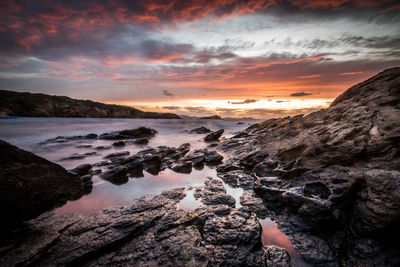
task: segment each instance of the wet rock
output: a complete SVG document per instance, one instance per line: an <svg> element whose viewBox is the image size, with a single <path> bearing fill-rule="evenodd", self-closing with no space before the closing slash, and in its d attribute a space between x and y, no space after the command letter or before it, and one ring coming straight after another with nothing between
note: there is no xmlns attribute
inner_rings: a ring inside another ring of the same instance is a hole
<svg viewBox="0 0 400 267"><path fill-rule="evenodd" d="M205 180L205 184L204 188L197 189L194 194L195 199L196 198L201 198L202 202L206 205L219 205L221 204L226 205L230 207L235 207L235 203L236 203L234 198L226 193L226 190L223 185L221 181L208 177L206 181Z"/></svg>
<svg viewBox="0 0 400 267"><path fill-rule="evenodd" d="M278 246L267 246L265 247L266 255L266 266L271 267L289 267L291 266L290 261L290 256L289 254L285 249L277 247Z"/></svg>
<svg viewBox="0 0 400 267"><path fill-rule="evenodd" d="M29 152L20 149L5 142L0 139L0 206L2 211L3 217L1 221L1 232L6 233L8 229L18 226L22 222L33 218L46 211L62 205L68 200L72 200L81 197L84 193L83 184L80 178L76 175L69 172L60 166L44 159Z"/></svg>
<svg viewBox="0 0 400 267"><path fill-rule="evenodd" d="M323 199L328 199L328 198L330 195L330 191L326 184L322 182L318 181L314 182L310 182L305 184L304 189L304 195L308 197L313 197L317 196Z"/></svg>
<svg viewBox="0 0 400 267"><path fill-rule="evenodd" d="M218 141L220 137L221 137L224 132L224 130L222 129L214 132L209 133L204 139L205 142L211 142Z"/></svg>
<svg viewBox="0 0 400 267"><path fill-rule="evenodd" d="M94 149L99 150L106 150L111 149L111 146L98 146Z"/></svg>
<svg viewBox="0 0 400 267"><path fill-rule="evenodd" d="M131 153L128 151L122 151L124 152L120 152L112 153L107 155L102 159L107 159L118 158L127 156Z"/></svg>
<svg viewBox="0 0 400 267"><path fill-rule="evenodd" d="M99 136L97 134L91 133L92 134L88 134L84 137L87 139L95 139Z"/></svg>
<svg viewBox="0 0 400 267"><path fill-rule="evenodd" d="M203 126L201 127L200 127L193 129L190 131L188 132L191 134L203 134L210 133L211 131L211 130Z"/></svg>
<svg viewBox="0 0 400 267"><path fill-rule="evenodd" d="M221 162L222 162L223 158L224 157L215 151L206 151L204 154L204 162L208 164L217 164Z"/></svg>
<svg viewBox="0 0 400 267"><path fill-rule="evenodd" d="M59 265L109 266L114 265L167 266L173 265L178 266L265 266L265 254L260 242L261 234L261 228L256 216L247 209L224 209L229 211L215 214L216 210L223 210L224 206L219 207L213 206L213 209L202 208L190 213L176 209L177 203L185 197L184 188L164 192L150 200L141 199L131 207L117 207L103 210L85 217L73 215L56 216L50 215L29 221L24 228L14 234L13 238L7 243L7 249L0 247L0 265L34 265L38 266ZM24 241L20 239L23 235Z"/></svg>
<svg viewBox="0 0 400 267"><path fill-rule="evenodd" d="M73 160L77 160L86 158L86 157L95 155L98 153L94 152L87 152L85 153L75 153L68 157L64 158L61 159L61 161Z"/></svg>
<svg viewBox="0 0 400 267"><path fill-rule="evenodd" d="M171 168L174 171L180 173L191 173L192 169L192 163L189 161L185 161L183 162L179 162L175 164L172 165Z"/></svg>
<svg viewBox="0 0 400 267"><path fill-rule="evenodd" d="M90 164L83 164L81 165L80 165L71 170L73 172L79 175L80 176L81 176L85 175L89 173L93 166Z"/></svg>
<svg viewBox="0 0 400 267"><path fill-rule="evenodd" d="M156 130L149 128L143 127L139 127L139 128L120 131L109 133L100 134L99 139L108 140L114 140L129 139L146 138L150 138L154 136L157 132Z"/></svg>
<svg viewBox="0 0 400 267"><path fill-rule="evenodd" d="M135 144L144 145L149 143L149 139L147 138L138 138L133 141Z"/></svg>
<svg viewBox="0 0 400 267"><path fill-rule="evenodd" d="M121 147L125 146L125 142L123 141L116 141L118 142L114 142L112 145L112 146L117 147Z"/></svg>
<svg viewBox="0 0 400 267"><path fill-rule="evenodd" d="M128 182L129 178L128 177L128 168L124 166L118 166L120 167L115 167L102 173L101 176L104 179L114 184L119 185L123 184Z"/></svg>

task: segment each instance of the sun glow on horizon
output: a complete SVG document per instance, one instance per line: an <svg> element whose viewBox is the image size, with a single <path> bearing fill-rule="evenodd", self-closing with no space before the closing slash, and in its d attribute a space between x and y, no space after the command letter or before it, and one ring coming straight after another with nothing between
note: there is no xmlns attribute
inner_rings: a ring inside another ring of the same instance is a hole
<svg viewBox="0 0 400 267"><path fill-rule="evenodd" d="M223 117L247 117L264 118L271 117L271 113L276 117L296 114L301 113L308 113L315 110L328 107L332 100L333 99L299 99L287 98L285 99L239 99L231 100L221 99L217 100L213 99L173 99L164 101L144 102L126 101L112 102L112 104L131 106L145 111L164 112L170 112L182 115L197 116L201 116L213 114L217 114Z"/></svg>

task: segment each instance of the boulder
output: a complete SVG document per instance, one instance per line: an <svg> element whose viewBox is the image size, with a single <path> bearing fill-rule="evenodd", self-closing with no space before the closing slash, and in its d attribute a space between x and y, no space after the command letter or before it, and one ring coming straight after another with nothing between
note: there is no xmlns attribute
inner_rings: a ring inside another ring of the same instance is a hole
<svg viewBox="0 0 400 267"><path fill-rule="evenodd" d="M83 176L89 173L91 170L93 166L90 164L83 164L81 165L80 165L71 170L74 173L78 174L79 176Z"/></svg>
<svg viewBox="0 0 400 267"><path fill-rule="evenodd" d="M62 205L67 201L80 198L85 193L84 184L78 175L69 172L60 166L34 154L20 149L4 141L0 140L0 208L3 214L3 218L1 221L1 231L5 231L11 227L14 227L27 220L35 217L46 211Z"/></svg>
<svg viewBox="0 0 400 267"><path fill-rule="evenodd" d="M224 132L224 130L223 129L213 132L209 133L204 139L204 141L209 142L211 142L218 141L220 137L221 137Z"/></svg>

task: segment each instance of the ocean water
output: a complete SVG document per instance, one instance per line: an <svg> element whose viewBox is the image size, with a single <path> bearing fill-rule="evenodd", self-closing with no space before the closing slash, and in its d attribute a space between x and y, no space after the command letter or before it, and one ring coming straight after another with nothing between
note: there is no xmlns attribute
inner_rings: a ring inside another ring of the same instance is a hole
<svg viewBox="0 0 400 267"><path fill-rule="evenodd" d="M205 134L193 134L187 133L192 129L203 126L213 130L225 129L223 138L227 138L258 121L222 120L211 120L189 119L176 120L158 119L108 119L86 118L20 118L9 120L0 120L0 138L12 144L41 156L62 166L68 170L85 163L91 164L102 161L104 156L113 153L127 151L132 155L142 150L163 145L177 147L184 143L191 143L191 150L205 148L209 145L203 141ZM203 185L205 178L209 176L218 179L215 170L206 166L200 170L193 169L190 174L179 174L168 169L155 176L144 171L144 177L138 178L132 178L126 183L122 185L115 185L103 180L97 175L93 176L94 186L92 192L78 200L69 202L62 207L55 210L58 214L74 212L88 214L100 209L107 207L122 205L131 205L137 199L144 196L149 197L159 194L165 190L180 187L190 188ZM112 147L113 140L73 140L57 143L45 143L46 140L60 136L67 136L86 135L90 133L100 134L120 130L137 128L142 126L152 128L158 131L154 138L151 138L149 143L145 145L132 144L121 147ZM232 188L224 183L225 188L236 200L236 207L240 206L239 199L243 189ZM188 201L189 197L183 203L188 202L187 206L181 205L189 210L195 208L195 201ZM73 155L80 155L90 153L85 158L72 160L67 158ZM95 150L97 146L112 146L108 150ZM104 166L95 169L105 170Z"/></svg>
<svg viewBox="0 0 400 267"><path fill-rule="evenodd" d="M260 120L241 120L235 119L213 120L188 119L176 120L152 119L108 119L86 118L17 118L19 119L0 120L0 138L14 145L43 157L60 165L67 169L71 169L86 162L91 164L102 161L104 156L114 152L129 151L131 156L142 150L163 145L177 147L184 143L191 143L191 150L205 148L209 145L203 141L205 134L188 134L190 130L202 126L215 130L224 129L225 131L222 138L228 138ZM182 187L186 189L187 196L178 204L178 208L191 211L202 205L201 201L193 197L194 187L204 185L205 177L212 177L218 180L215 169L206 166L199 170L193 169L190 174L175 173L171 170L167 169L157 175L153 175L144 171L144 177L138 178L131 178L126 184L116 185L102 179L97 175L93 176L93 189L91 193L84 196L78 200L68 202L54 211L57 214L77 213L82 214L89 214L106 207L126 205L131 205L140 197L150 198L168 189ZM145 145L132 144L119 148L110 145L115 141L103 140L74 140L58 143L45 143L46 140L60 136L86 135L90 133L100 134L120 130L137 128L142 126L152 128L158 131L154 138L151 138L149 143ZM259 221L263 228L262 241L264 245L274 245L287 249L292 256L292 266L307 266L295 251L288 237L278 229L274 222L267 218ZM239 199L243 192L242 188L233 188L223 182L228 194L234 197L236 201L236 207L241 207ZM66 160L71 155L90 153L82 159ZM112 146L109 150L95 150L97 146Z"/></svg>

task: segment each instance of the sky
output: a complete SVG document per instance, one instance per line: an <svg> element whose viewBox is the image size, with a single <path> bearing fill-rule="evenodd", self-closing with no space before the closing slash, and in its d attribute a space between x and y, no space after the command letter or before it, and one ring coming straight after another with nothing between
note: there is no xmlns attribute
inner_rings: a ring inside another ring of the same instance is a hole
<svg viewBox="0 0 400 267"><path fill-rule="evenodd" d="M0 89L57 95L65 95L70 97L131 106L148 111L172 112L180 115L201 116L217 114L224 117L241 117L270 118L310 112L328 106L334 98L353 85L366 79L387 68L400 66L400 2L388 0L330 0L322 1L300 0L285 1L277 0L256 1L226 0L172 0L168 1L152 0L89 0L1 0L0 5Z"/></svg>

